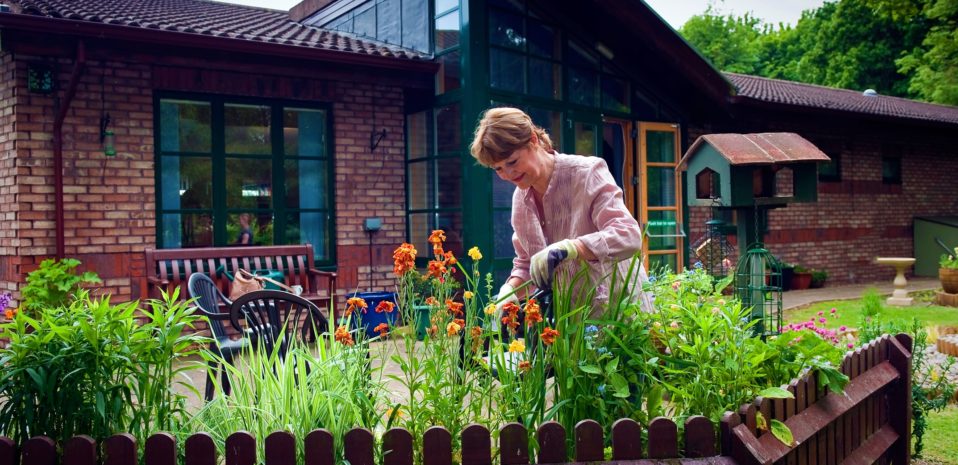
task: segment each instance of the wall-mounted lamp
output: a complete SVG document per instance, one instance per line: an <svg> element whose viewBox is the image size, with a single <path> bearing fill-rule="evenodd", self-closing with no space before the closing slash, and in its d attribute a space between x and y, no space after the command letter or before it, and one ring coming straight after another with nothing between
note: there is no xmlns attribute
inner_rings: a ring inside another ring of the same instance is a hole
<svg viewBox="0 0 958 465"><path fill-rule="evenodd" d="M103 147L103 151L106 156L111 157L116 156L115 143L115 139L113 131L108 129L111 119L108 113L102 116L100 122L100 140Z"/></svg>
<svg viewBox="0 0 958 465"><path fill-rule="evenodd" d="M386 129L384 128L378 131L374 129L370 134L370 151L374 151L378 146L382 140L386 137L387 133Z"/></svg>

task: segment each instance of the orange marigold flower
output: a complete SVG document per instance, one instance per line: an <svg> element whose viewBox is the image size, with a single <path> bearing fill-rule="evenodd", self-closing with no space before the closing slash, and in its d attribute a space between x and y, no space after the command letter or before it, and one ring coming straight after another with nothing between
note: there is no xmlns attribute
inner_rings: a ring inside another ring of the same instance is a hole
<svg viewBox="0 0 958 465"><path fill-rule="evenodd" d="M479 326L473 326L470 331L471 337L475 338L479 338L482 334L482 328Z"/></svg>
<svg viewBox="0 0 958 465"><path fill-rule="evenodd" d="M525 319L527 327L531 327L535 324L544 321L541 314L540 307L535 299L530 299L525 306Z"/></svg>
<svg viewBox="0 0 958 465"><path fill-rule="evenodd" d="M448 251L443 253L444 259L444 264L447 266L451 266L456 264L457 260L451 251Z"/></svg>
<svg viewBox="0 0 958 465"><path fill-rule="evenodd" d="M337 327L335 334L335 340L340 343L346 346L350 346L354 345L354 341L351 335L344 324Z"/></svg>
<svg viewBox="0 0 958 465"><path fill-rule="evenodd" d="M446 299L445 305L452 315L459 315L463 314L463 308L464 304L455 302L451 299Z"/></svg>
<svg viewBox="0 0 958 465"><path fill-rule="evenodd" d="M520 309L519 305L514 302L509 302L503 305L503 312L512 315L517 315Z"/></svg>
<svg viewBox="0 0 958 465"><path fill-rule="evenodd" d="M439 304L438 300L433 296L429 296L431 297L426 298L425 303L427 305L434 306L438 306Z"/></svg>
<svg viewBox="0 0 958 465"><path fill-rule="evenodd" d="M459 325L454 322L450 322L447 326L446 328L447 332L447 335L452 336L458 334L461 329L462 329L460 325Z"/></svg>
<svg viewBox="0 0 958 465"><path fill-rule="evenodd" d="M545 345L550 345L554 343L557 336L559 336L559 332L552 328L545 328L540 335L541 339Z"/></svg>
<svg viewBox="0 0 958 465"><path fill-rule="evenodd" d="M417 252L414 246L408 243L403 243L393 252L394 264L394 272L397 276L401 276L410 271L415 269L415 260Z"/></svg>
<svg viewBox="0 0 958 465"><path fill-rule="evenodd" d="M345 312L345 316L348 317L351 315L354 310L363 310L364 314L368 306L364 299L357 297L353 297L348 299L347 300L347 308Z"/></svg>
<svg viewBox="0 0 958 465"><path fill-rule="evenodd" d="M427 276L433 277L441 279L447 270L444 263L445 262L434 260L428 262L428 267Z"/></svg>
<svg viewBox="0 0 958 465"><path fill-rule="evenodd" d="M434 255L438 258L444 254L442 245L446 238L443 230L433 230L428 239L428 242L433 245Z"/></svg>
<svg viewBox="0 0 958 465"><path fill-rule="evenodd" d="M458 318L457 319L453 319L453 323L454 323L460 327L460 328L464 328L465 327L465 323L464 319Z"/></svg>
<svg viewBox="0 0 958 465"><path fill-rule="evenodd" d="M531 362L526 360L522 360L524 361L520 361L518 365L518 369L522 372L529 372L531 369Z"/></svg>
<svg viewBox="0 0 958 465"><path fill-rule="evenodd" d="M378 313L390 313L394 310L395 304L390 301L384 300L380 301L375 310Z"/></svg>
<svg viewBox="0 0 958 465"><path fill-rule="evenodd" d="M433 337L438 333L438 329L437 325L433 324L430 328L426 329L429 336Z"/></svg>
<svg viewBox="0 0 958 465"><path fill-rule="evenodd" d="M373 331L380 333L380 336L384 337L388 334L389 330L389 325L386 323L381 323L375 327Z"/></svg>
<svg viewBox="0 0 958 465"><path fill-rule="evenodd" d="M17 310L15 309L7 308L9 309L5 309L4 313L7 320L9 320L13 319L17 312Z"/></svg>

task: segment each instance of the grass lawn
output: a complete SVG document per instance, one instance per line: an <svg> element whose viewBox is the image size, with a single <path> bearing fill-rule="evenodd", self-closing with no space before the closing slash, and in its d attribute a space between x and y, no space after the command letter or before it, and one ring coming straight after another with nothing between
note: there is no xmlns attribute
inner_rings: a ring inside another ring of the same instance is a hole
<svg viewBox="0 0 958 465"><path fill-rule="evenodd" d="M945 465L958 465L958 406L953 404L941 412L930 414L928 428L924 442L923 459L931 463Z"/></svg>
<svg viewBox="0 0 958 465"><path fill-rule="evenodd" d="M818 318L818 312L824 312L827 317L833 307L838 318L828 318L827 327L832 328L843 325L850 327L857 327L861 314L861 299L854 300L830 301L816 303L800 309L785 311L783 316L786 324L806 321L814 317ZM918 318L926 326L958 326L958 308L932 305L920 301L921 295L913 306L905 307L884 306L881 312L882 319L887 320L901 319L906 321L914 317Z"/></svg>

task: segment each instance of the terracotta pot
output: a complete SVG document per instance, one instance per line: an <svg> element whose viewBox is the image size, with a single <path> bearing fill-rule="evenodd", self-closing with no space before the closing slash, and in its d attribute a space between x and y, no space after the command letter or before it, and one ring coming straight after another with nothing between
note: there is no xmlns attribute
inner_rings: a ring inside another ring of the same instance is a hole
<svg viewBox="0 0 958 465"><path fill-rule="evenodd" d="M958 269L946 268L939 268L939 278L944 292L951 294L958 294Z"/></svg>
<svg viewBox="0 0 958 465"><path fill-rule="evenodd" d="M792 276L790 289L797 290L808 289L811 283L812 273L796 272Z"/></svg>

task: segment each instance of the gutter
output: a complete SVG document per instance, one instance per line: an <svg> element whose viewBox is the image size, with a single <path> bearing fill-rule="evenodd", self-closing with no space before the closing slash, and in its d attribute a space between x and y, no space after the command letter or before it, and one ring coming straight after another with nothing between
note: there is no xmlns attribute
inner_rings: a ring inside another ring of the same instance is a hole
<svg viewBox="0 0 958 465"><path fill-rule="evenodd" d="M205 34L101 23L68 19L52 18L22 14L6 14L0 14L0 28L5 28L35 32L73 35L120 41L129 41L162 45L166 47L179 47L239 53L251 53L300 60L323 61L345 64L435 74L439 68L439 64L426 58L419 60L407 58L391 57L272 42L216 36Z"/></svg>
<svg viewBox="0 0 958 465"><path fill-rule="evenodd" d="M55 198L56 260L64 259L65 251L63 182L63 139L62 130L64 121L76 92L80 77L84 70L86 63L86 50L84 40L78 40L74 65L64 99L58 106L53 128L53 143Z"/></svg>

